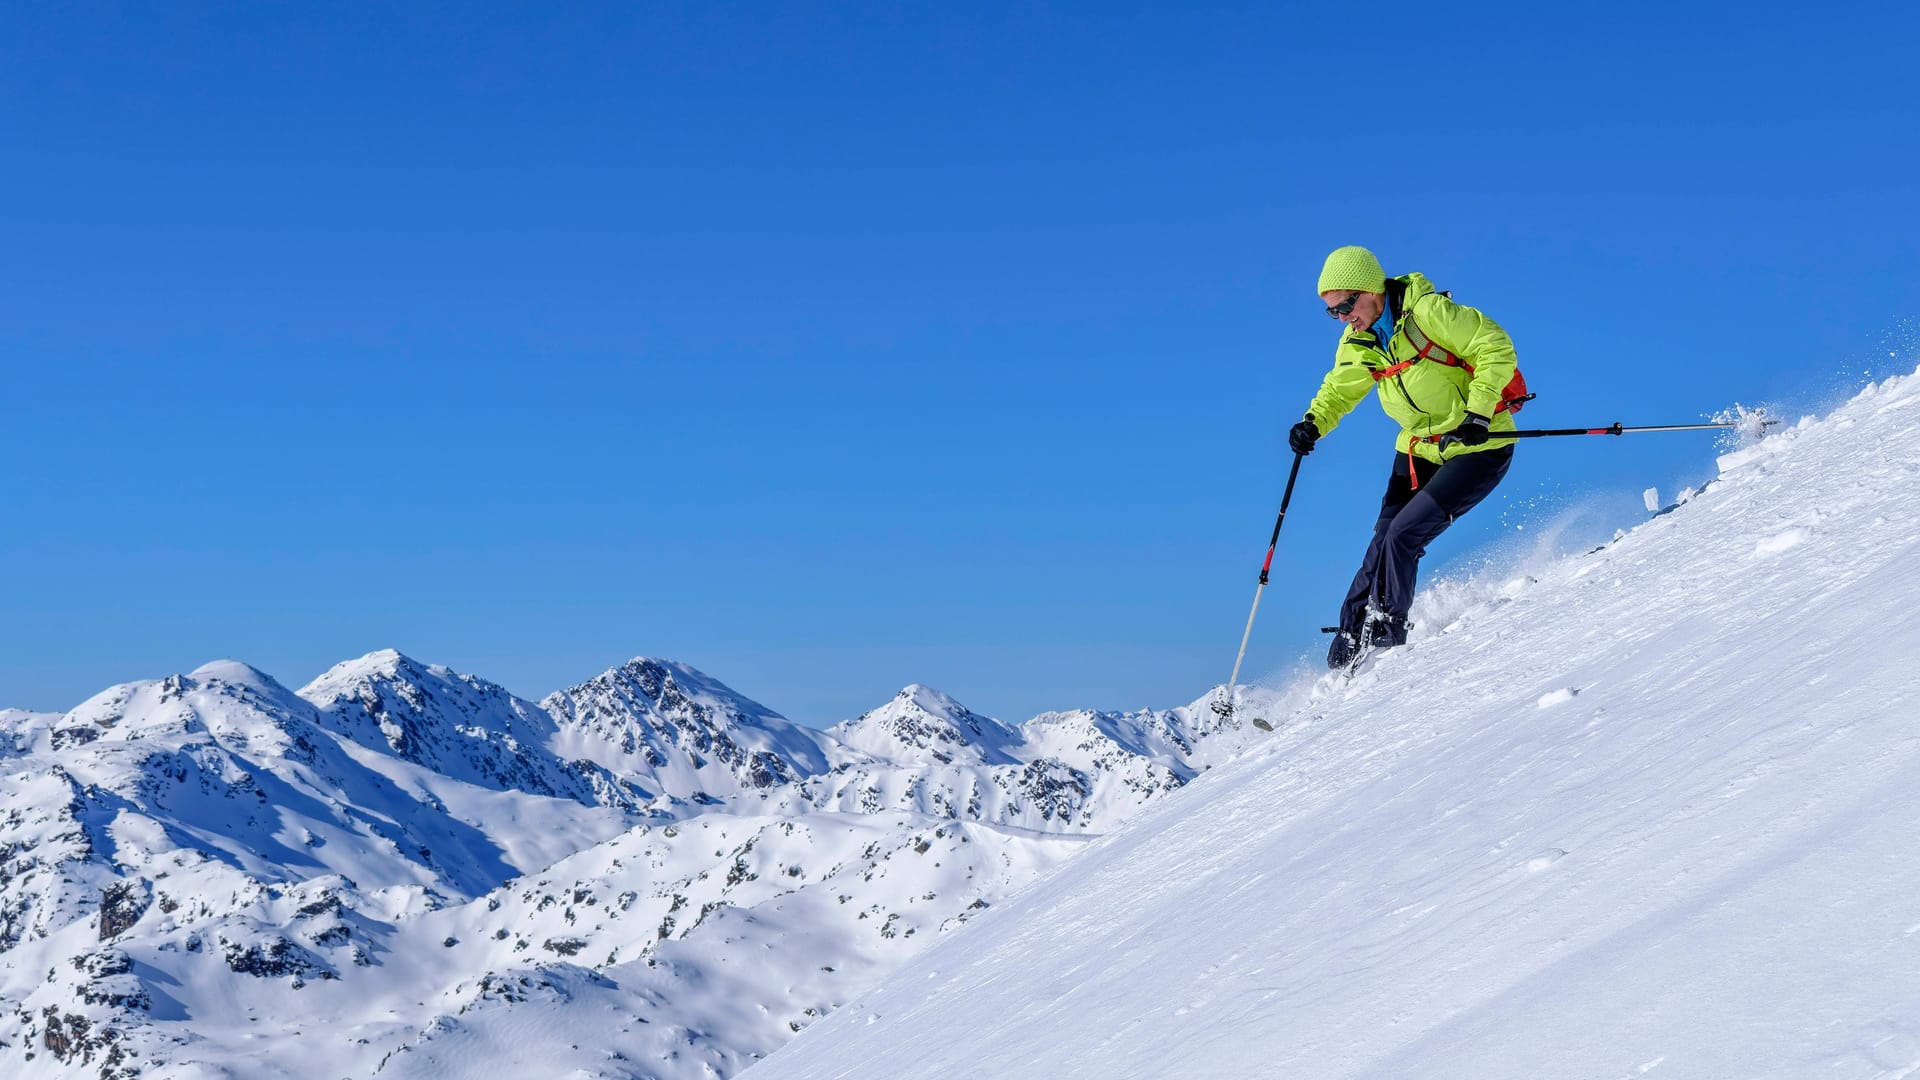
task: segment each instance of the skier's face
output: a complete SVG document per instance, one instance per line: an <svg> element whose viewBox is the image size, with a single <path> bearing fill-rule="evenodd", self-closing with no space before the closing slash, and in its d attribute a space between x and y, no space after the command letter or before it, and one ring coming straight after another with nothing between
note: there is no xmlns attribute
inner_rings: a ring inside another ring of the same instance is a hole
<svg viewBox="0 0 1920 1080"><path fill-rule="evenodd" d="M1331 309L1341 306L1352 296L1353 301L1351 309L1343 315L1335 312L1335 317L1352 327L1362 329L1371 326L1380 316L1384 310L1385 296L1379 293L1360 293L1356 296L1349 290L1331 290L1320 294L1326 306Z"/></svg>

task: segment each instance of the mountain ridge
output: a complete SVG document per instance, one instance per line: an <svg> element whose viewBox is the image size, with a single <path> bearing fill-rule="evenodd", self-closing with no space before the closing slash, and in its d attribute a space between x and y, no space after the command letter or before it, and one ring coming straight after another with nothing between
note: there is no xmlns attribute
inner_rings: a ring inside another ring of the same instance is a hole
<svg viewBox="0 0 1920 1080"><path fill-rule="evenodd" d="M297 692L238 660L111 687L63 714L0 711L0 1060L45 1076L309 1075L301 1031L317 1017L331 1034L322 1055L344 1074L436 1075L526 1049L513 1032L531 1008L623 1016L620 1054L658 1058L663 1077L738 1072L914 952L1021 889L1165 788L1136 792L1105 765L1013 756L1018 733L927 687L910 686L894 699L952 724L943 746L969 760L886 760L794 723L681 662L638 657L534 704L488 681L385 649L336 664ZM627 1075L574 1040L545 1048L591 1074ZM765 979L729 975L751 940ZM727 1002L700 988L729 985Z"/></svg>

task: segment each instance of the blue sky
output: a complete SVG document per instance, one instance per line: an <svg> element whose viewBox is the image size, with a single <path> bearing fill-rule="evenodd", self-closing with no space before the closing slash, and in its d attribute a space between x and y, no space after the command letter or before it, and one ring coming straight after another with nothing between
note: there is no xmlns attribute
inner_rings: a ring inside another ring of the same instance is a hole
<svg viewBox="0 0 1920 1080"><path fill-rule="evenodd" d="M0 705L63 710L110 684L238 657L296 686L341 659L388 646L540 696L638 653L682 659L806 723L847 719L917 680L1012 721L1048 708L1165 706L1192 700L1228 674L1289 459L1283 436L1318 385L1339 328L1318 311L1313 278L1332 246L1365 243L1396 273L1419 269L1508 327L1538 398L1525 417L1538 426L1688 422L1740 400L1811 410L1873 377L1913 370L1920 281L1910 56L1920 17L1893 5L1826 12L1659 5L1297 8L1289 5L238 5L10 5L0 16L0 440ZM1247 664L1258 675L1315 650L1367 536L1389 462L1391 429L1369 402L1306 463ZM1711 477L1712 437L1676 435L1530 443L1496 496L1435 545L1428 567L1457 564L1575 504L1603 534L1642 515L1639 492Z"/></svg>

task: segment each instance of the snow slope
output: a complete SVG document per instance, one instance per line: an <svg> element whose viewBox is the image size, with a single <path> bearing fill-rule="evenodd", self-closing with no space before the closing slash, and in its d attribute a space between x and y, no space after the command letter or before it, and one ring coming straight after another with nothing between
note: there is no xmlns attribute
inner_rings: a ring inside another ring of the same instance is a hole
<svg viewBox="0 0 1920 1080"><path fill-rule="evenodd" d="M1431 591L1415 610L1416 638L1352 681L1305 675L1269 713L1279 731L1144 811L1018 899L984 914L748 1072L749 1080L1051 1077L1556 1078L1908 1077L1920 1074L1920 452L1920 377L1873 386L1835 412L1723 457L1717 481L1601 549L1555 562L1528 578Z"/></svg>

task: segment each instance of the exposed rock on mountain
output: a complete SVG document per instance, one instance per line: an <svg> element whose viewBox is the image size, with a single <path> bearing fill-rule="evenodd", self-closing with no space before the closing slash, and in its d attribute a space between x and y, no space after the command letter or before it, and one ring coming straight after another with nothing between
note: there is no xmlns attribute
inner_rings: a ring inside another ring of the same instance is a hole
<svg viewBox="0 0 1920 1080"><path fill-rule="evenodd" d="M143 1075L305 1077L323 1060L329 1075L440 1076L498 1072L666 1077L730 1075L775 1048L941 934L988 909L1193 772L1185 714L1072 714L1016 730L920 685L829 733L802 728L682 663L639 658L534 705L487 681L386 650L337 665L295 694L262 672L232 661L108 689L65 714L0 711L0 1059L9 1074L87 1078Z"/></svg>
<svg viewBox="0 0 1920 1080"><path fill-rule="evenodd" d="M829 733L841 743L879 762L900 765L951 764L999 765L1016 763L1010 750L1020 741L1015 732L993 719L976 714L940 691L916 684L904 688L886 705L829 729Z"/></svg>
<svg viewBox="0 0 1920 1080"><path fill-rule="evenodd" d="M435 665L423 665L389 649L335 666L299 692L320 711L323 724L353 743L477 786L571 799L589 805L609 802L636 805L651 797L597 764L586 760L560 761L549 749L558 730L551 716L540 707L515 697L497 685Z"/></svg>
<svg viewBox="0 0 1920 1080"><path fill-rule="evenodd" d="M638 658L575 687L552 694L540 703L562 729L556 744L668 798L709 805L745 791L762 792L826 770L835 744L820 733L797 725L682 663Z"/></svg>

